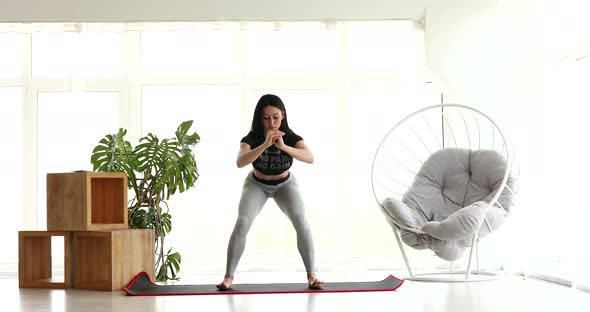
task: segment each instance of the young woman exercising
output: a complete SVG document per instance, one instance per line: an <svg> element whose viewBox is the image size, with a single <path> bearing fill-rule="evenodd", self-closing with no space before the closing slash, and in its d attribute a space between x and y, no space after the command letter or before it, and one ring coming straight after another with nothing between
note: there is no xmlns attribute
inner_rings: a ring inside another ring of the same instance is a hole
<svg viewBox="0 0 590 312"><path fill-rule="evenodd" d="M319 289L325 284L316 277L316 273L313 239L305 214L305 208L296 178L289 170L294 159L307 163L313 163L314 159L312 152L306 146L303 139L289 128L285 106L279 96L268 94L260 98L255 108L250 132L241 140L237 163L239 169L252 163L253 169L247 176L244 182L241 197L238 208L238 217L229 241L227 255L226 273L222 282L216 286L219 290L226 290L231 289L237 265L244 251L247 234L251 227L253 222L269 198L273 198L281 210L291 221L297 233L297 246L307 272L307 280L310 288Z"/></svg>

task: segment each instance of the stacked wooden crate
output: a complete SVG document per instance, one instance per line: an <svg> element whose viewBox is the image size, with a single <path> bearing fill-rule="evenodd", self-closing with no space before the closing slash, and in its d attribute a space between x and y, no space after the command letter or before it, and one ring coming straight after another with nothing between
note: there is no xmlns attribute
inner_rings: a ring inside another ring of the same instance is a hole
<svg viewBox="0 0 590 312"><path fill-rule="evenodd" d="M101 290L121 290L138 273L144 271L154 277L154 230L129 229L127 209L127 175L123 173L91 172L73 172L47 174L47 231L19 231L19 288L71 288ZM64 237L64 280L57 280L52 276L51 237Z"/></svg>

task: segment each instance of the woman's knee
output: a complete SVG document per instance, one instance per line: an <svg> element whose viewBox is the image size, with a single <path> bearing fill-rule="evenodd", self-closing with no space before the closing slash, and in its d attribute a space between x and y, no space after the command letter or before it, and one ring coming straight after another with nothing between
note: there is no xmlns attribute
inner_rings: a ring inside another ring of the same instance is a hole
<svg viewBox="0 0 590 312"><path fill-rule="evenodd" d="M248 232L252 224L253 220L249 218L243 217L239 217L236 222L234 229L234 234L242 236L245 236Z"/></svg>
<svg viewBox="0 0 590 312"><path fill-rule="evenodd" d="M295 215L290 218L293 225L297 231L307 231L309 230L309 226L306 217L303 215Z"/></svg>

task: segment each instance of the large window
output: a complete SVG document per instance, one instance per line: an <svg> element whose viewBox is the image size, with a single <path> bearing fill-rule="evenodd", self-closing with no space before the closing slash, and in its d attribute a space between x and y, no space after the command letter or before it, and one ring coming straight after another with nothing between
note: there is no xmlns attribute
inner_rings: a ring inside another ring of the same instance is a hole
<svg viewBox="0 0 590 312"><path fill-rule="evenodd" d="M183 271L223 271L228 239L235 221L242 182L251 168L238 169L235 164L240 139L249 131L254 107L259 97L267 92L279 95L286 104L290 127L303 137L315 156L315 164L296 163L292 169L300 182L315 240L318 264L322 270L344 268L361 263L364 268L403 267L391 230L374 203L369 180L371 162L380 138L393 124L415 108L438 103L441 94L424 73L423 32L408 21L381 22L234 22L133 25L29 25L27 29L0 38L15 49L0 51L0 66L7 65L8 78L0 78L0 86L8 88L11 110L4 115L25 132L15 133L15 141L29 157L17 157L25 162L15 169L25 181L18 185L32 185L36 190L31 194L15 189L15 207L26 228L45 229L45 177L46 173L91 170L89 159L92 149L101 137L122 127L129 129L129 140L136 146L137 138L151 132L161 138L170 137L181 122L194 119L193 129L202 137L195 149L200 176L194 188L169 200L174 227L166 243L183 254ZM293 227L271 199L253 225L239 270L285 268L302 269L303 265L297 251Z"/></svg>

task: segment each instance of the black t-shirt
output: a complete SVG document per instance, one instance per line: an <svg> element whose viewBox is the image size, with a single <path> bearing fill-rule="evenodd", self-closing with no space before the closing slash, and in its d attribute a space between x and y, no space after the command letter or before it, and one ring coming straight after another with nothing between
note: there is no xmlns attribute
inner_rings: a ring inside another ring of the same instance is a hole
<svg viewBox="0 0 590 312"><path fill-rule="evenodd" d="M291 166L293 161L293 157L287 153L281 150L273 144L273 145L266 149L252 164L254 168L263 174L268 175L278 175L288 170ZM248 135L242 138L241 142L248 144L253 149L263 144L266 138L256 138L252 132L249 132ZM292 131L288 131L283 137L283 141L287 145L295 148L295 144L303 139Z"/></svg>

